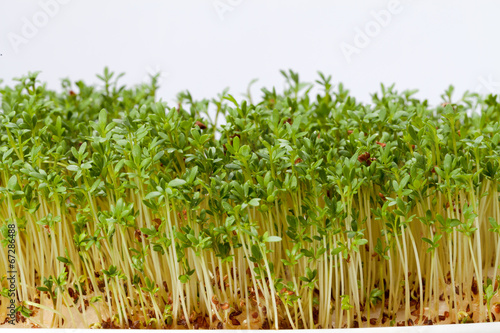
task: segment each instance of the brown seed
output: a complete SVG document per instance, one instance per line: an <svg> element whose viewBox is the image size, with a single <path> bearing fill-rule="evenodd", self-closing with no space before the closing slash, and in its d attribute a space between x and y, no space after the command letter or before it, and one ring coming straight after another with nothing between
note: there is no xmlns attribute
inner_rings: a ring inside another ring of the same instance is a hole
<svg viewBox="0 0 500 333"><path fill-rule="evenodd" d="M362 163L369 160L370 158L370 153L368 152L366 152L361 154L358 156L358 160L361 164Z"/></svg>
<svg viewBox="0 0 500 333"><path fill-rule="evenodd" d="M226 302L222 304L221 307L224 311L225 310L229 309L229 303Z"/></svg>
<svg viewBox="0 0 500 333"><path fill-rule="evenodd" d="M137 241L142 243L142 232L138 229L136 229L135 232L135 237Z"/></svg>
<svg viewBox="0 0 500 333"><path fill-rule="evenodd" d="M252 315L252 316L255 320L258 316L258 312L253 312Z"/></svg>
<svg viewBox="0 0 500 333"><path fill-rule="evenodd" d="M383 148L386 147L386 144L381 142L376 141L378 142L375 143L379 145Z"/></svg>
<svg viewBox="0 0 500 333"><path fill-rule="evenodd" d="M232 312L229 316L230 319L234 319L233 318L238 316L242 314L242 312L240 311L236 311Z"/></svg>
<svg viewBox="0 0 500 333"><path fill-rule="evenodd" d="M302 162L304 161L300 158L298 158L295 160L295 164L297 164Z"/></svg>
<svg viewBox="0 0 500 333"><path fill-rule="evenodd" d="M217 329L223 329L223 323L222 322L218 322L217 327Z"/></svg>
<svg viewBox="0 0 500 333"><path fill-rule="evenodd" d="M494 312L498 314L500 314L500 303L499 305L498 303L494 305L493 308Z"/></svg>
<svg viewBox="0 0 500 333"><path fill-rule="evenodd" d="M207 126L201 122L200 121L196 121L195 124L197 126L201 129L202 129L202 130L207 128Z"/></svg>
<svg viewBox="0 0 500 333"><path fill-rule="evenodd" d="M219 303L219 302L216 297L215 294L212 298L212 302L213 304L218 305Z"/></svg>
<svg viewBox="0 0 500 333"><path fill-rule="evenodd" d="M155 222L155 229L158 230L160 226L162 221L160 220L162 219L156 218L154 219L153 220L154 224Z"/></svg>
<svg viewBox="0 0 500 333"><path fill-rule="evenodd" d="M69 93L70 96L76 96L76 93L72 90L70 90Z"/></svg>
<svg viewBox="0 0 500 333"><path fill-rule="evenodd" d="M471 290L475 296L476 295L478 294L478 285L476 280L474 278L472 283Z"/></svg>
<svg viewBox="0 0 500 333"><path fill-rule="evenodd" d="M376 325L377 323L377 319L375 318L371 318L370 321L370 325Z"/></svg>
<svg viewBox="0 0 500 333"><path fill-rule="evenodd" d="M235 318L233 318L231 319L232 325L237 326L241 325L240 324L239 320Z"/></svg>

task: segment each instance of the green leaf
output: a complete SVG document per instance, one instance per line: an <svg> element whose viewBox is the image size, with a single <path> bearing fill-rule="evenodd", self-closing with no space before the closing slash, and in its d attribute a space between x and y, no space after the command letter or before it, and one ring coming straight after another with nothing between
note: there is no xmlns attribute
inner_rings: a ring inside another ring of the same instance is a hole
<svg viewBox="0 0 500 333"><path fill-rule="evenodd" d="M255 244L251 246L251 252L253 257L258 261L262 260L262 255L260 249L257 245L256 246Z"/></svg>
<svg viewBox="0 0 500 333"><path fill-rule="evenodd" d="M68 165L66 168L67 170L72 171L74 172L79 170L79 167L76 165Z"/></svg>
<svg viewBox="0 0 500 333"><path fill-rule="evenodd" d="M99 124L101 128L104 128L107 122L107 113L105 109L102 109L99 114Z"/></svg>
<svg viewBox="0 0 500 333"><path fill-rule="evenodd" d="M10 177L7 183L7 189L14 191L18 188L17 178L14 174L14 176Z"/></svg>
<svg viewBox="0 0 500 333"><path fill-rule="evenodd" d="M68 264L70 264L70 260L64 257L58 256L57 259L58 260L63 263Z"/></svg>
<svg viewBox="0 0 500 333"><path fill-rule="evenodd" d="M164 153L164 151L161 151L159 152L154 156L153 161L155 161L155 162L159 160L163 157Z"/></svg>
<svg viewBox="0 0 500 333"><path fill-rule="evenodd" d="M396 180L393 180L392 184L395 192L398 192L399 190L399 186Z"/></svg>
<svg viewBox="0 0 500 333"><path fill-rule="evenodd" d="M169 182L168 186L171 187L176 187L184 185L186 182L185 180L176 178L176 179L173 180Z"/></svg>
<svg viewBox="0 0 500 333"><path fill-rule="evenodd" d="M153 226L151 229L147 228L141 228L140 231L145 234L149 236L153 236L157 233L156 228L155 230Z"/></svg>
<svg viewBox="0 0 500 333"><path fill-rule="evenodd" d="M247 203L251 206L255 206L253 207L259 206L260 198L254 198L252 199Z"/></svg>
<svg viewBox="0 0 500 333"><path fill-rule="evenodd" d="M102 300L102 296L95 296L91 298L90 303L92 303L92 304Z"/></svg>
<svg viewBox="0 0 500 333"><path fill-rule="evenodd" d="M240 140L238 136L235 136L233 139L232 145L235 151L238 152L240 148Z"/></svg>
<svg viewBox="0 0 500 333"><path fill-rule="evenodd" d="M146 200L150 200L160 196L163 195L159 192L156 191L148 193L145 197Z"/></svg>
<svg viewBox="0 0 500 333"><path fill-rule="evenodd" d="M433 241L427 238L422 238L422 240L428 243L432 246L434 245Z"/></svg>
<svg viewBox="0 0 500 333"><path fill-rule="evenodd" d="M230 164L226 164L225 167L228 169L236 170L240 170L241 168L238 164L232 163L228 163Z"/></svg>
<svg viewBox="0 0 500 333"><path fill-rule="evenodd" d="M266 238L265 241L268 242L278 242L282 241L282 238L277 236L270 236Z"/></svg>

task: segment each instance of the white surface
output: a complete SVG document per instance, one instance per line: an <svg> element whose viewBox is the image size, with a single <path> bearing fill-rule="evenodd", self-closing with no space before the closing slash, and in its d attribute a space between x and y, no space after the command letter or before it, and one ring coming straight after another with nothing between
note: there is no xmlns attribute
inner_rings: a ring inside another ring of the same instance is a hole
<svg viewBox="0 0 500 333"><path fill-rule="evenodd" d="M189 88L195 97L213 97L227 86L238 97L252 78L260 78L254 90L257 94L262 86L284 87L278 70L292 68L308 81L316 79L316 70L332 75L335 82L341 81L359 98L367 100L371 93L379 89L379 83L396 83L400 90L420 88L420 96L438 104L439 95L452 82L460 93L465 90L500 93L500 67L498 63L500 48L498 41L500 1L371 0L343 1L321 0L133 0L0 0L0 77L6 81L29 71L43 70L41 78L48 81L51 87L59 87L59 78L67 77L95 82L95 74L108 64L113 70L127 72L124 83L139 82L147 77L148 72L163 71L161 96L169 100L179 91ZM378 24L373 13L388 9L395 5L399 10L386 19L380 18ZM358 52L347 59L341 50L342 45L357 46ZM367 29L373 34L366 42L357 34ZM25 27L31 23L39 25L34 32ZM56 7L43 5L56 2Z"/></svg>

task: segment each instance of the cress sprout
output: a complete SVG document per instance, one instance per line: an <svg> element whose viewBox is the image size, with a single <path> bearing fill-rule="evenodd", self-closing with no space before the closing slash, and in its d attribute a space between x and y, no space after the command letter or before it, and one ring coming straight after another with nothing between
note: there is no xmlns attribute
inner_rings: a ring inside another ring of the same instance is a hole
<svg viewBox="0 0 500 333"><path fill-rule="evenodd" d="M179 94L175 105L157 99L157 76L150 83L130 88L119 84L119 76L106 68L97 86L63 79L61 92L50 90L32 73L17 80L15 86L1 85L0 136L0 260L1 292L0 321L7 317L7 306L13 298L20 320L48 327L148 328L324 328L426 324L440 322L493 321L492 305L498 304L500 245L499 165L500 161L500 103L496 95L484 97L469 93L456 100L451 86L442 97L444 103L435 107L413 96L415 91L397 92L394 86L383 86L368 104L357 101L342 84L334 87L331 77L319 74L317 94L292 71L282 72L286 81L284 92L263 88L261 98L235 99L227 90L212 100L196 101L188 91ZM16 295L9 294L8 266L11 261L7 251L11 238L16 245ZM38 313L49 313L50 321L37 320ZM15 237L8 230L13 223L16 227ZM99 323L88 321L96 312ZM396 321L398 310L403 322Z"/></svg>

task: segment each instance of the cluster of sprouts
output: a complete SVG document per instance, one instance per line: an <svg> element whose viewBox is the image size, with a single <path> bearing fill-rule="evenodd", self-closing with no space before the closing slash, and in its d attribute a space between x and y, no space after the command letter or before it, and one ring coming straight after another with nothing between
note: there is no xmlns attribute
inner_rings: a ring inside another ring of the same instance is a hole
<svg viewBox="0 0 500 333"><path fill-rule="evenodd" d="M20 78L14 86L1 85L0 136L0 260L1 291L0 320L5 320L11 296L7 282L9 225L15 224L17 280L15 301L18 320L42 327L165 328L329 328L495 321L500 269L500 205L499 201L500 105L497 96L482 97L468 92L460 99L452 99L452 87L443 94L443 103L435 107L413 97L414 91L397 92L392 85L373 95L371 104L358 103L341 84L336 87L321 73L315 85L303 83L295 72L283 72L287 84L282 94L264 88L257 104L249 94L239 101L225 91L215 99L197 101L187 92L179 94L175 106L158 100L156 78L151 84L128 88L118 84L119 76L105 69L100 87L64 80L60 92L54 92L38 81L36 73Z"/></svg>

